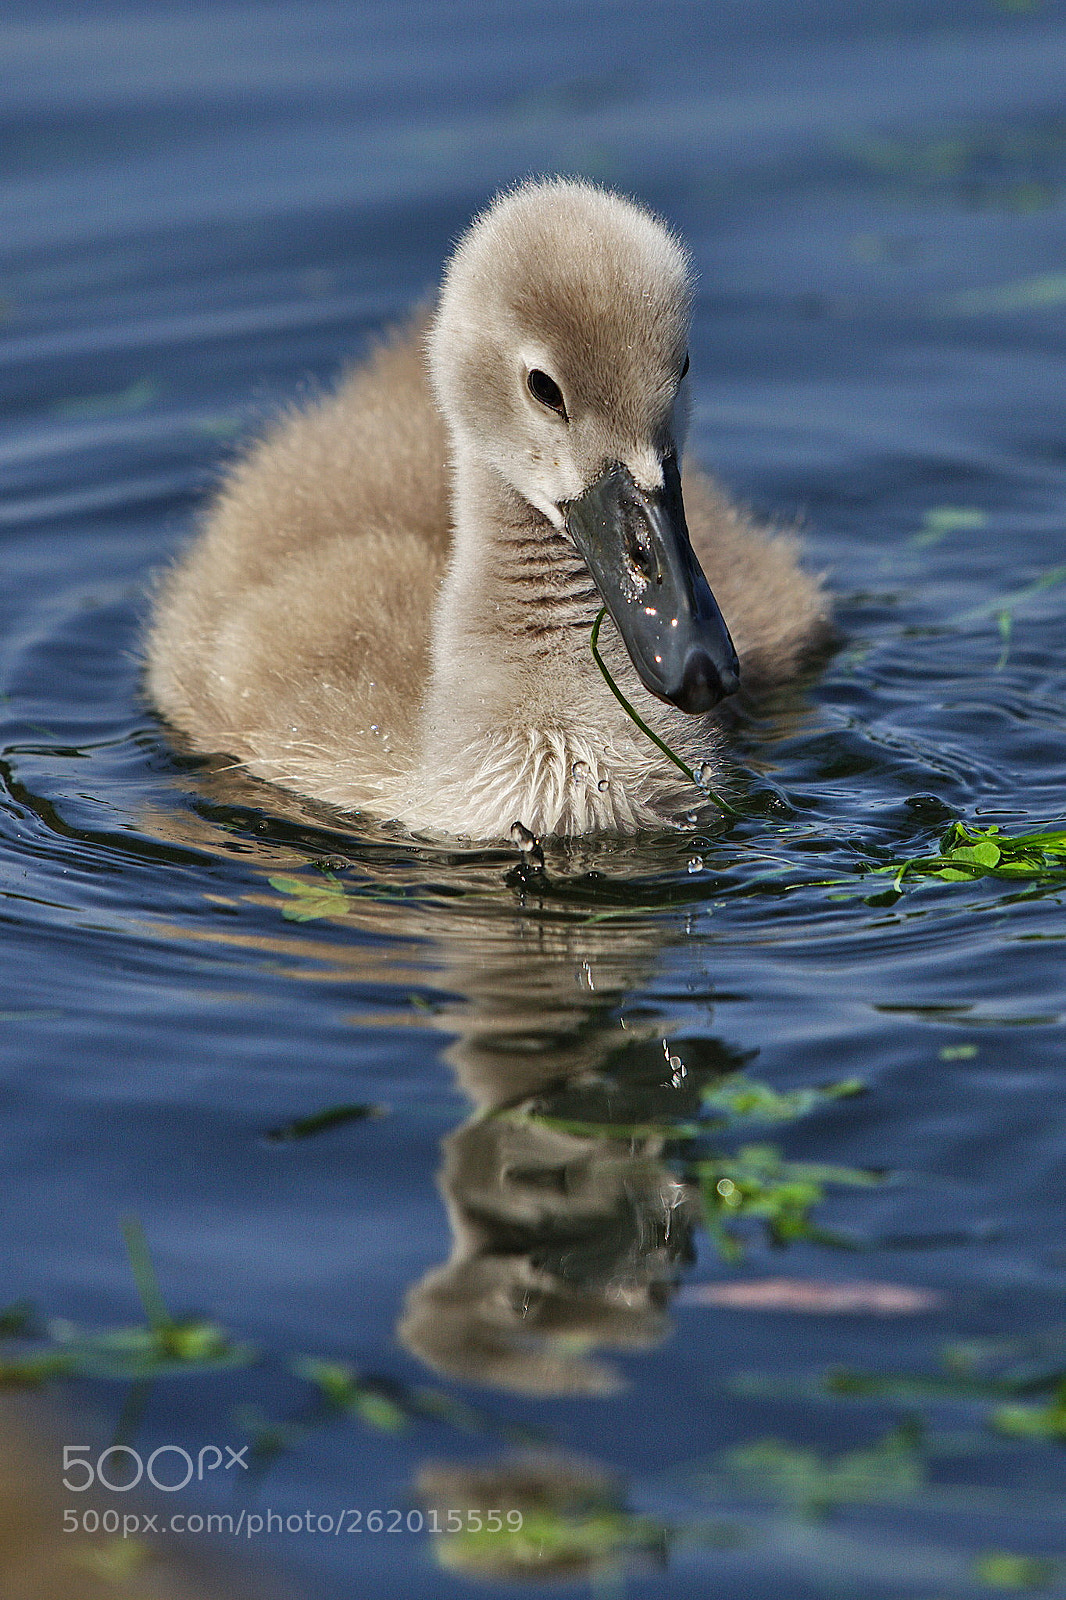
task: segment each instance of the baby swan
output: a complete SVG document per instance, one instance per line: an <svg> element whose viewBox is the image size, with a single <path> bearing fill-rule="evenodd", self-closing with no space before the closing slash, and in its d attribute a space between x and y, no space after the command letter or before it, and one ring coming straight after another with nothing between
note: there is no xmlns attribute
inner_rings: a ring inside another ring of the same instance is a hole
<svg viewBox="0 0 1066 1600"><path fill-rule="evenodd" d="M161 712L203 752L227 752L249 773L340 807L400 821L413 830L502 839L517 820L540 836L667 827L700 801L697 791L639 730L613 696L590 654L590 631L605 606L600 648L614 679L646 722L688 761L714 764L721 737L710 712L739 686L787 678L826 625L822 589L799 568L791 541L753 529L700 474L678 472L685 427L691 273L685 250L660 221L630 201L581 181L532 181L498 197L461 239L447 268L434 319L384 344L330 399L280 420L228 476L199 539L161 587L147 644L148 689Z"/></svg>

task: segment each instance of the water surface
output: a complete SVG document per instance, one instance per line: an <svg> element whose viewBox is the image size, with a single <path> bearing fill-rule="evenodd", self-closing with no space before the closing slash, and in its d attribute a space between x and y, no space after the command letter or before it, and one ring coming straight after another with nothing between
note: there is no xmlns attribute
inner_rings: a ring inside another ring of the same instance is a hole
<svg viewBox="0 0 1066 1600"><path fill-rule="evenodd" d="M0 531L3 541L2 811L5 1295L96 1333L142 1318L119 1223L138 1218L172 1313L200 1312L259 1353L254 1364L160 1376L130 1411L121 1378L78 1377L61 1390L95 1451L110 1444L274 1443L251 1499L215 1478L180 1495L185 1512L253 1505L287 1514L522 1503L571 1582L615 1595L976 1597L1027 1584L1066 1594L1061 1413L1053 1408L1065 1337L1062 889L1059 883L893 881L862 868L931 852L952 819L1014 833L1062 824L1066 456L1063 449L1066 21L1060 4L750 0L732 7L540 4L156 6L9 5L0 31L3 89ZM140 694L138 647L153 575L181 548L232 450L281 403L325 389L378 330L430 293L451 241L496 187L530 171L580 172L638 194L683 231L698 262L691 452L761 516L801 528L809 563L829 573L845 643L823 670L756 710L734 735L748 818L728 829L704 813L689 834L549 849L544 879L516 876L514 851L420 842L309 809L174 753ZM275 1536L244 1547L306 1596L510 1593L515 1550L403 1533ZM807 1235L779 1244L758 1220L713 1212L745 1247L739 1259L707 1229L695 1178L751 1144L881 1181L825 1183ZM909 1313L738 1309L707 1289L781 1279L913 1289ZM776 1126L721 1115L703 1097L740 1076L782 1092L858 1078L865 1092L821 1099ZM353 1382L331 1412L300 1358L346 1364ZM315 1130L300 1123L336 1106L375 1109ZM824 1376L840 1368L878 1380L844 1393Z"/></svg>

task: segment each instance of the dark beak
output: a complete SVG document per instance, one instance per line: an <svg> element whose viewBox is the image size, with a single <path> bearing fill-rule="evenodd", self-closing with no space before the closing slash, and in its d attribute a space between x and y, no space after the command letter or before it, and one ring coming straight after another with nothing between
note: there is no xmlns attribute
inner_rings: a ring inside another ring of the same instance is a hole
<svg viewBox="0 0 1066 1600"><path fill-rule="evenodd" d="M664 460L664 487L649 494L640 488L624 465L614 462L567 510L566 527L589 567L596 585L644 685L656 696L690 714L705 713L739 688L739 665L728 629L689 541L676 456Z"/></svg>

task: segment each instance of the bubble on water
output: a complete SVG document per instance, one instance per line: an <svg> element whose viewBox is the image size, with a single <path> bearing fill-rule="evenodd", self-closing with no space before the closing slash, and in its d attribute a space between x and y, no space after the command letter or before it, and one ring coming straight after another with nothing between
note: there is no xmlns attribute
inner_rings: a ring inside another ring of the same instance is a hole
<svg viewBox="0 0 1066 1600"><path fill-rule="evenodd" d="M589 767L587 763L581 760L575 760L571 767L571 776L574 780L579 782L584 780L589 775Z"/></svg>
<svg viewBox="0 0 1066 1600"><path fill-rule="evenodd" d="M599 780L597 784L597 788L599 792L606 792L610 786L610 779L606 777Z"/></svg>
<svg viewBox="0 0 1066 1600"><path fill-rule="evenodd" d="M698 856L690 858L687 865L687 869L689 873L699 873L704 867L704 862L702 857Z"/></svg>

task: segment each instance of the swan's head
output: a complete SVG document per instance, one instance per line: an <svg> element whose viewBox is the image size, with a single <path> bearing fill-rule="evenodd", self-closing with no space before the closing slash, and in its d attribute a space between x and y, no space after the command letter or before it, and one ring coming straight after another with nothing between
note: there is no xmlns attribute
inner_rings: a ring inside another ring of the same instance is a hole
<svg viewBox="0 0 1066 1600"><path fill-rule="evenodd" d="M691 273L686 251L664 224L631 201L579 181L551 180L528 184L500 196L461 239L447 268L429 344L431 376L439 407L459 448L491 468L577 546L648 690L688 712L704 712L739 686L737 660L728 631L688 541L678 463L685 430Z"/></svg>

